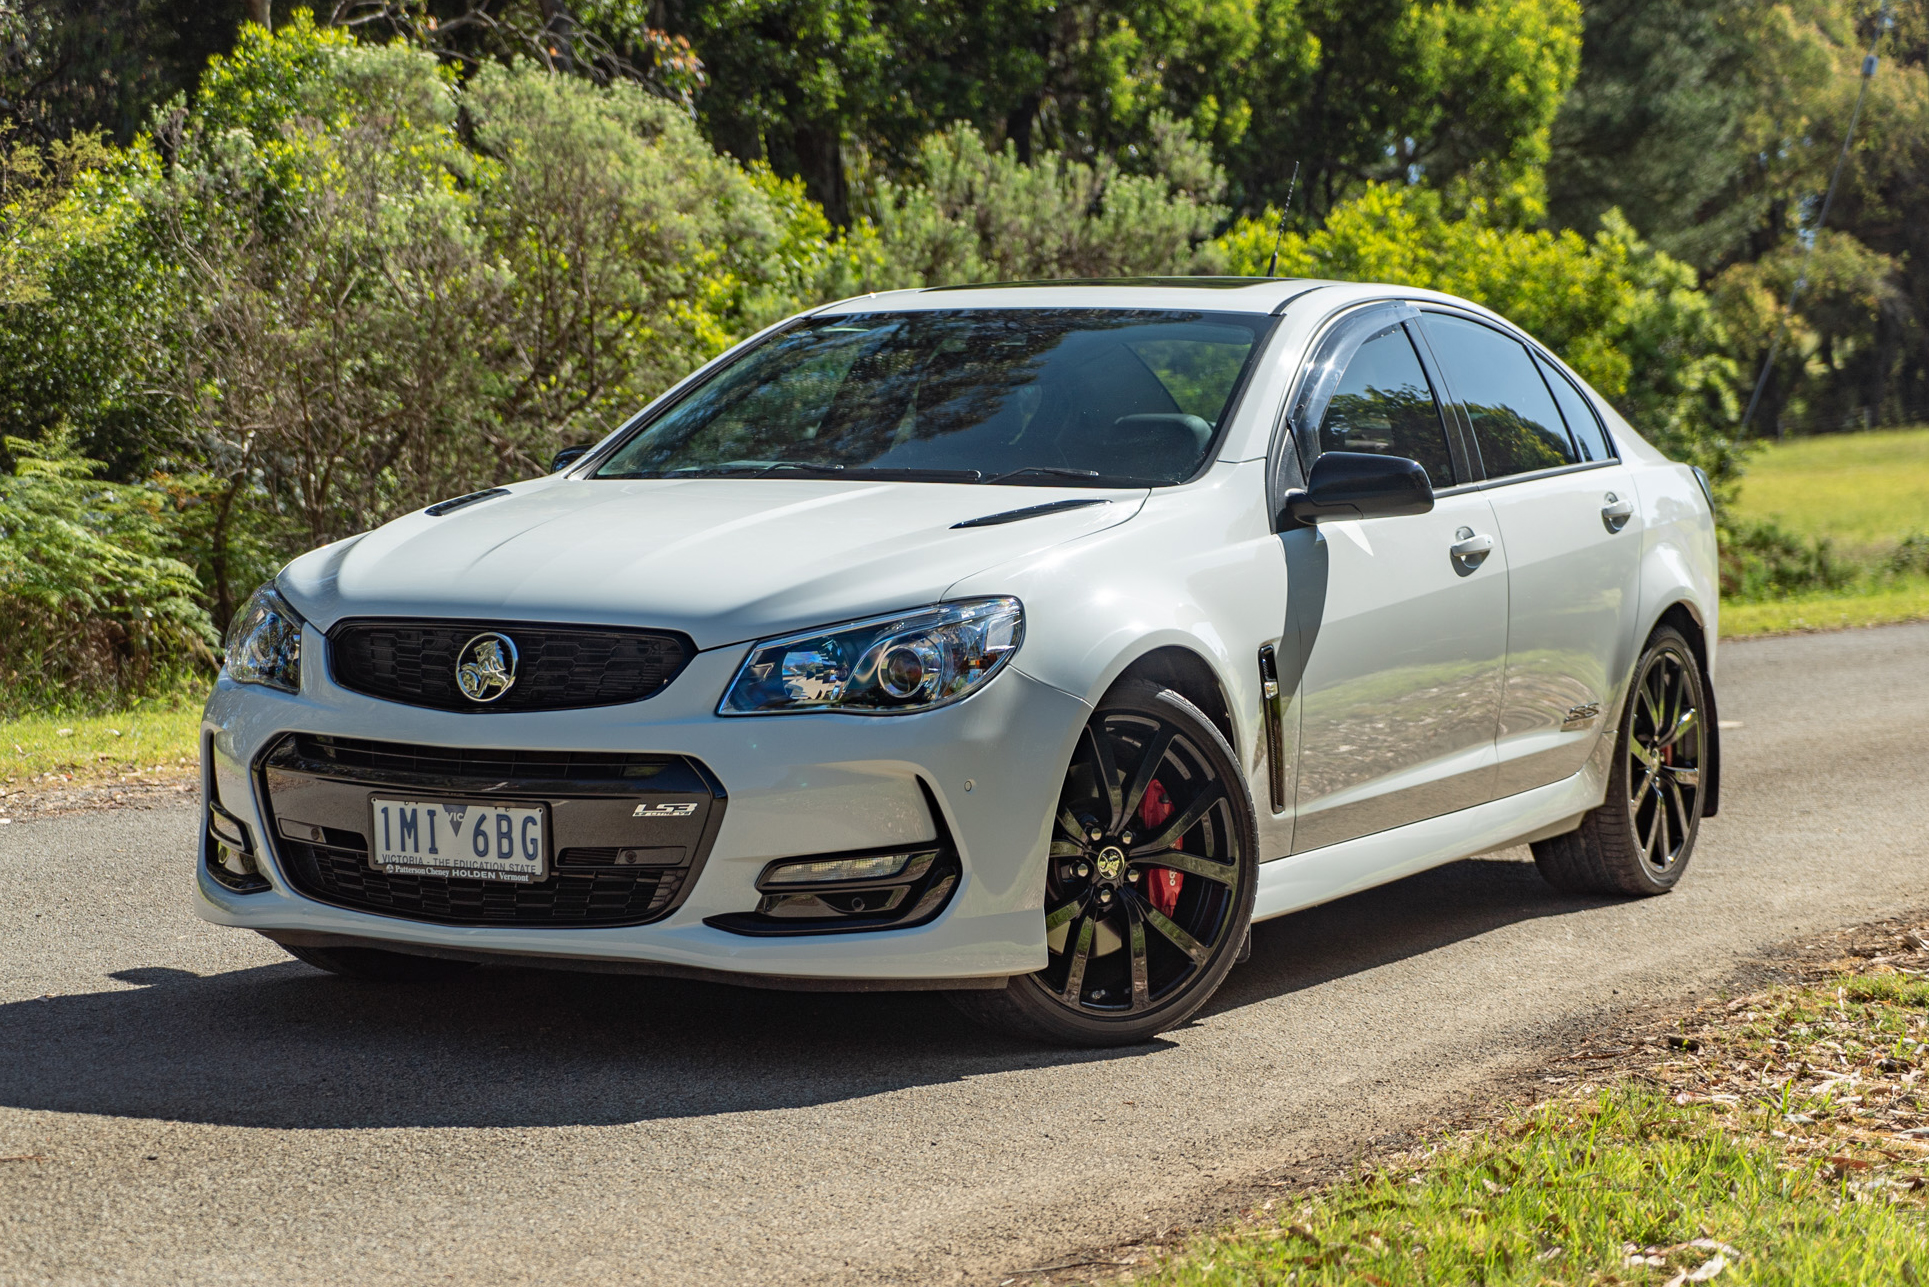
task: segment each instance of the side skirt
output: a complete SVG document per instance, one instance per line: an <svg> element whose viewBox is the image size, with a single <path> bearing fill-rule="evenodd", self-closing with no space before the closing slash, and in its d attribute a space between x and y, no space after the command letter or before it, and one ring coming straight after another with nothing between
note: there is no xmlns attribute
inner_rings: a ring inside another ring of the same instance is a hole
<svg viewBox="0 0 1929 1287"><path fill-rule="evenodd" d="M1606 764L1596 755L1583 770L1568 779L1449 814L1264 863L1260 868L1253 921L1268 919L1333 900L1451 862L1559 832L1603 800Z"/></svg>

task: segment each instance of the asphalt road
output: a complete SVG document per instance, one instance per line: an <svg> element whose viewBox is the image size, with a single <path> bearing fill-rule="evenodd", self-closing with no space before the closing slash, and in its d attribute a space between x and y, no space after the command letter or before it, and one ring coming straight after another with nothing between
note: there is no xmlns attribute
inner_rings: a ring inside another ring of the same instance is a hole
<svg viewBox="0 0 1929 1287"><path fill-rule="evenodd" d="M1728 759L1723 816L1707 823L1692 871L1676 894L1639 903L1563 899L1544 887L1521 851L1470 861L1260 927L1253 954L1202 1018L1158 1043L1121 1053L1063 1054L1024 1049L979 1034L932 996L804 996L628 978L498 970L435 988L399 991L339 981L286 958L264 940L195 920L185 894L193 819L187 810L107 812L0 828L0 1283L737 1283L989 1281L1204 1210L1227 1184L1310 1157L1340 1153L1429 1115L1530 1061L1552 1033L1628 1005L1708 989L1758 950L1806 933L1929 906L1929 625L1726 645L1720 687Z"/></svg>

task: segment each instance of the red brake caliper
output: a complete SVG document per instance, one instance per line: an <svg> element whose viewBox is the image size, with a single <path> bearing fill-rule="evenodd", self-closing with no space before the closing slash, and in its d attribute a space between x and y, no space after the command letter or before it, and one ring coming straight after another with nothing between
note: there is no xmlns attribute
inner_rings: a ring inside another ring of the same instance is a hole
<svg viewBox="0 0 1929 1287"><path fill-rule="evenodd" d="M1149 884L1144 892L1153 906L1166 916L1173 916L1184 881L1184 873L1167 868L1151 867L1145 869ZM1162 825L1175 810L1161 782L1155 778L1148 786L1138 812L1141 825L1149 831ZM1182 849L1182 838L1174 838L1171 848Z"/></svg>

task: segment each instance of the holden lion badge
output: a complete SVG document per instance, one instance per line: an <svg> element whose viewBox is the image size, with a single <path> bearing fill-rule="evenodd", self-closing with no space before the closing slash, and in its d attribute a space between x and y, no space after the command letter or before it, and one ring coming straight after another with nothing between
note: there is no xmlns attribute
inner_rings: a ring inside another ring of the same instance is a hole
<svg viewBox="0 0 1929 1287"><path fill-rule="evenodd" d="M512 687L515 681L518 654L514 643L503 634L491 632L475 636L466 643L459 654L456 669L457 683L464 696L478 703L490 702L499 698Z"/></svg>

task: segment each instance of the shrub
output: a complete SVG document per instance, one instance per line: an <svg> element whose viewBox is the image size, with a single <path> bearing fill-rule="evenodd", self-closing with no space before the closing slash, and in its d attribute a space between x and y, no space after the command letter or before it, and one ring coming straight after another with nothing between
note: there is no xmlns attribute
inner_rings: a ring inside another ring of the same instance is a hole
<svg viewBox="0 0 1929 1287"><path fill-rule="evenodd" d="M1837 555L1828 538L1808 538L1788 531L1770 520L1728 524L1721 533L1720 574L1723 597L1746 599L1778 598L1802 592L1840 589L1855 581L1863 569Z"/></svg>
<svg viewBox="0 0 1929 1287"><path fill-rule="evenodd" d="M1023 164L1011 142L994 152L969 125L957 124L921 144L912 176L904 182L871 175L860 207L874 228L876 261L869 269L870 289L971 282L1185 273L1193 268L1199 247L1225 214L1214 202L1224 182L1204 147L1168 119L1158 122L1151 175L1126 173L1107 156L1088 164L1049 154Z"/></svg>
<svg viewBox="0 0 1929 1287"><path fill-rule="evenodd" d="M1280 240L1278 271L1284 275L1400 283L1452 293L1492 307L1554 349L1658 447L1707 471L1723 499L1740 478L1745 451L1725 433L1736 418L1734 364L1724 355L1726 339L1708 297L1696 288L1693 270L1644 244L1618 212L1611 212L1592 241L1570 230L1558 232L1494 222L1477 200L1462 217L1448 217L1441 194L1428 189L1377 185L1334 210L1324 228L1309 235L1292 232ZM1227 272L1264 273L1275 245L1277 217L1270 211L1265 219L1241 221L1216 241L1210 252Z"/></svg>
<svg viewBox="0 0 1929 1287"><path fill-rule="evenodd" d="M8 437L5 446L16 462L12 474L0 475L0 710L10 713L31 705L64 707L125 700L174 685L190 675L211 671L216 637L197 599L193 570L165 554L167 498L153 488L99 482L100 463L81 457L64 431L41 443Z"/></svg>

